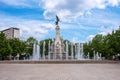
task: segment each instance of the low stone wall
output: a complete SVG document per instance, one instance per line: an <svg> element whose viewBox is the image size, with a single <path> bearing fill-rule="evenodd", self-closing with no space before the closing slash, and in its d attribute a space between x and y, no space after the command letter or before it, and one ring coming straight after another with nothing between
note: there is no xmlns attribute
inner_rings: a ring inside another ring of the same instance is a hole
<svg viewBox="0 0 120 80"><path fill-rule="evenodd" d="M120 63L118 61L104 60L67 60L69 61L65 60L63 60L59 61L61 60L57 61L51 61L53 60L49 61L44 60L38 61L26 61L21 60L17 61L0 61L0 64L115 64Z"/></svg>

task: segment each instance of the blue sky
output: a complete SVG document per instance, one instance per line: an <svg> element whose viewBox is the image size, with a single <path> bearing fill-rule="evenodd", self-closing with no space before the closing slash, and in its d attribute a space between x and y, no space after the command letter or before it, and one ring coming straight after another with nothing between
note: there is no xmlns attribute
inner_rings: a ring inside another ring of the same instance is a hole
<svg viewBox="0 0 120 80"><path fill-rule="evenodd" d="M112 30L115 30L119 28L120 22L120 0L0 0L0 30L3 30L10 27L16 27L20 28L20 39L25 40L29 37L32 36L36 38L38 40L43 40L47 38L54 38L55 36L55 23L54 25L55 19L55 18L56 13L59 17L61 21L59 25L61 29L61 36L65 39L67 39L73 42L85 42L91 40L96 34L100 34L105 35L109 33L111 33Z"/></svg>

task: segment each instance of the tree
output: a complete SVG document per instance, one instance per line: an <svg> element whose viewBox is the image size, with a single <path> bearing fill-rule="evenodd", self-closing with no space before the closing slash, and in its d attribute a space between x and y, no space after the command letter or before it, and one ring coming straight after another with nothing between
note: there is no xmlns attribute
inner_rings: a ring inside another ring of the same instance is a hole
<svg viewBox="0 0 120 80"><path fill-rule="evenodd" d="M34 45L32 44L37 43L37 40L35 38L31 37L29 37L26 42L27 42L28 45Z"/></svg>
<svg viewBox="0 0 120 80"><path fill-rule="evenodd" d="M98 34L94 37L92 41L90 41L87 43L85 43L83 47L84 47L84 52L86 56L88 52L89 52L91 56L91 52L93 54L92 50L93 52L95 49L95 53L96 52L102 53L102 57L105 57L107 59L112 59L112 56L114 56L118 54L119 52L120 54L120 48L119 50L120 44L120 29L118 30L112 31L112 33L110 34L108 34L105 36Z"/></svg>
<svg viewBox="0 0 120 80"><path fill-rule="evenodd" d="M87 42L89 43L84 43L83 46L84 55L86 55L87 56L89 52L90 58L94 57L93 56L93 52L94 52L93 46L91 41Z"/></svg>
<svg viewBox="0 0 120 80"><path fill-rule="evenodd" d="M0 55L2 58L3 59L7 59L7 57L11 54L12 50L12 49L9 43L9 42L8 38L7 40L4 33L0 33Z"/></svg>
<svg viewBox="0 0 120 80"><path fill-rule="evenodd" d="M45 41L45 55L48 55L49 49L48 51L49 45L49 40L51 45L52 43L52 39L48 38L50 39L46 39L39 42L40 48L40 52L42 57L43 56L42 52L43 54L43 47Z"/></svg>
<svg viewBox="0 0 120 80"><path fill-rule="evenodd" d="M4 56L3 55L5 51L5 42L6 38L4 33L1 32L0 35L0 56Z"/></svg>
<svg viewBox="0 0 120 80"><path fill-rule="evenodd" d="M16 38L12 39L9 39L9 44L11 48L11 50L12 50L10 54L14 57L18 56L16 55L21 55L26 52L26 46L25 42L20 40Z"/></svg>
<svg viewBox="0 0 120 80"><path fill-rule="evenodd" d="M30 55L32 55L33 49L33 44L38 42L37 41L35 38L31 37L29 37L25 43L26 43L26 53Z"/></svg>

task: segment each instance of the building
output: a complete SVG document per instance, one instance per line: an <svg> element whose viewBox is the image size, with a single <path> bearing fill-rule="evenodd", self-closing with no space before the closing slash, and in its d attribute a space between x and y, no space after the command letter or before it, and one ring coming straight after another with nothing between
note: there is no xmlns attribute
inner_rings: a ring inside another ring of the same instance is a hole
<svg viewBox="0 0 120 80"><path fill-rule="evenodd" d="M20 34L19 28L12 28L14 27L10 28L0 31L3 32L5 34L6 38L11 39L15 38L19 38Z"/></svg>

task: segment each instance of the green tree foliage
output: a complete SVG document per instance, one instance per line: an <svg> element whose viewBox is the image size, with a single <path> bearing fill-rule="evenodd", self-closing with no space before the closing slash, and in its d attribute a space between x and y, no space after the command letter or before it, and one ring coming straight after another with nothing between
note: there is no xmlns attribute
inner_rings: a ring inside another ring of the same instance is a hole
<svg viewBox="0 0 120 80"><path fill-rule="evenodd" d="M9 42L12 49L12 51L11 55L15 57L17 54L22 55L20 54L25 53L26 47L26 46L25 42L18 40L20 39L15 38L13 39L9 39Z"/></svg>
<svg viewBox="0 0 120 80"><path fill-rule="evenodd" d="M48 50L49 46L48 48L49 44L49 40L51 45L52 43L52 39L47 39L40 41L39 45L40 43L40 50L41 56L43 56L42 52L43 54L43 45L45 41L45 55L48 55Z"/></svg>
<svg viewBox="0 0 120 80"><path fill-rule="evenodd" d="M94 53L92 42L90 40L88 43L84 43L83 47L84 55L88 56L86 55L89 53L90 54L90 58L94 57L93 56L93 51Z"/></svg>
<svg viewBox="0 0 120 80"><path fill-rule="evenodd" d="M0 33L0 56L4 57L4 58L8 56L8 54L9 56L12 51L12 49L9 43L9 40L7 40L4 33Z"/></svg>
<svg viewBox="0 0 120 80"><path fill-rule="evenodd" d="M29 37L26 42L26 54L31 55L32 55L33 51L33 44L38 42L37 41L35 38L31 37Z"/></svg>
<svg viewBox="0 0 120 80"><path fill-rule="evenodd" d="M17 54L22 55L20 54L25 53L26 46L25 42L15 38L16 39L8 39L6 38L4 33L0 33L0 57L5 59L9 58L10 54L11 55L15 57Z"/></svg>
<svg viewBox="0 0 120 80"><path fill-rule="evenodd" d="M84 51L85 55L87 55L89 51L90 54L90 57L94 57L93 56L94 51L102 54L102 57L104 57L108 59L109 59L113 58L111 57L117 55L119 52L120 54L120 48L119 50L120 44L120 29L115 31L114 32L113 30L111 34L106 34L108 35L104 36L100 34L96 35L92 40L92 41L87 42L89 43L84 43Z"/></svg>

